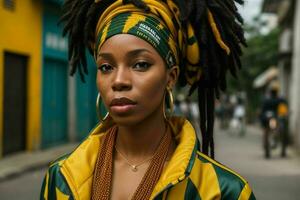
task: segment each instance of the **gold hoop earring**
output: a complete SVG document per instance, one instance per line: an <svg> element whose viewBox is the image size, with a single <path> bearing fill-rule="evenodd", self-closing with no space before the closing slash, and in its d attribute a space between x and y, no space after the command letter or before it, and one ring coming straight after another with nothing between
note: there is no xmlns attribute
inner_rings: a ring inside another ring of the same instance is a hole
<svg viewBox="0 0 300 200"><path fill-rule="evenodd" d="M174 101L172 91L169 87L166 88L165 99L164 97L163 111L164 117L167 121L166 107L165 103L166 104L165 100L166 102L166 92L168 95L168 103L170 108L169 111L169 115L170 117L173 113L174 109Z"/></svg>
<svg viewBox="0 0 300 200"><path fill-rule="evenodd" d="M101 122L103 122L108 118L109 114L109 113L108 111L104 117L103 119L101 115L100 105L101 101L101 97L100 93L98 93L96 103L96 110L98 117Z"/></svg>

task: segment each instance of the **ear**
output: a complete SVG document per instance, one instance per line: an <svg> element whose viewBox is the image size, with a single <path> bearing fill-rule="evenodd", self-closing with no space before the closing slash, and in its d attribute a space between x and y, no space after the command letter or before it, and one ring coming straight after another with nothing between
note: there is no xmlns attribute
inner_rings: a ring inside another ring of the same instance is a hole
<svg viewBox="0 0 300 200"><path fill-rule="evenodd" d="M179 74L180 71L178 66L173 66L172 68L168 69L168 75L167 88L168 86L171 90L174 87L177 81Z"/></svg>

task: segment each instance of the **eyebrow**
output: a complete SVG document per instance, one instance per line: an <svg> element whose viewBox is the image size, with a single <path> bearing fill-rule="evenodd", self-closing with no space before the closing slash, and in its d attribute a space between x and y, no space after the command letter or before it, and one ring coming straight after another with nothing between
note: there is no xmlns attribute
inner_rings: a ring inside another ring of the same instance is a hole
<svg viewBox="0 0 300 200"><path fill-rule="evenodd" d="M152 53L152 52L146 49L138 49L131 51L126 54L126 56L131 57L133 57L145 52Z"/></svg>
<svg viewBox="0 0 300 200"><path fill-rule="evenodd" d="M126 57L133 57L138 55L144 52L152 53L152 52L146 49L136 49L131 51L127 53L126 52ZM99 53L98 57L101 57L105 59L113 59L114 57L113 58L113 53L107 53L103 52L105 53Z"/></svg>

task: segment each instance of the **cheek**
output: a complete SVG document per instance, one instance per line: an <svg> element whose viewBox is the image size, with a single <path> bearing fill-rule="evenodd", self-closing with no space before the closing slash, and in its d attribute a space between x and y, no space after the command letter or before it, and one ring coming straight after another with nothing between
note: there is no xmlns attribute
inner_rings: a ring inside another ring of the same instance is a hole
<svg viewBox="0 0 300 200"><path fill-rule="evenodd" d="M140 85L139 89L141 96L142 99L144 99L144 106L149 107L155 107L159 106L162 100L164 94L166 82L166 78L162 76L157 76L157 74L156 74L153 76L145 77L143 80L139 79L140 80L138 85Z"/></svg>

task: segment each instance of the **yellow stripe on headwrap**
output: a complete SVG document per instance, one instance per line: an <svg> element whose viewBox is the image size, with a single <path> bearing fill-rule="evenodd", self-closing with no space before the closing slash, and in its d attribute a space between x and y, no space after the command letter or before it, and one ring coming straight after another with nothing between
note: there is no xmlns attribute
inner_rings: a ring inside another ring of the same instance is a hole
<svg viewBox="0 0 300 200"><path fill-rule="evenodd" d="M230 53L230 49L223 41L221 37L221 35L218 29L212 14L208 9L208 19L214 35L218 44L219 44L221 48L225 50L228 56Z"/></svg>
<svg viewBox="0 0 300 200"><path fill-rule="evenodd" d="M107 32L108 34L108 29L110 25L111 22L108 22L107 26L103 29L103 34L102 34L100 39L100 43L103 43L106 38Z"/></svg>
<svg viewBox="0 0 300 200"><path fill-rule="evenodd" d="M188 61L192 64L197 64L199 61L200 57L200 53L199 46L197 42L191 42L191 44L190 45L188 41L187 50L187 56L186 54ZM188 40L191 39L195 39L195 34L193 29L190 23L188 23L187 30L188 36Z"/></svg>
<svg viewBox="0 0 300 200"><path fill-rule="evenodd" d="M122 32L128 33L126 32L130 31L128 30L134 26L135 26L141 21L143 21L147 18L144 16L136 14L132 14L127 20L125 24Z"/></svg>
<svg viewBox="0 0 300 200"><path fill-rule="evenodd" d="M105 26L116 16L122 13L129 12L139 12L140 10L133 5L129 4L127 5L123 5L122 2L118 1L117 1L114 3L105 10L98 21L96 28L96 38L97 36L104 26Z"/></svg>

